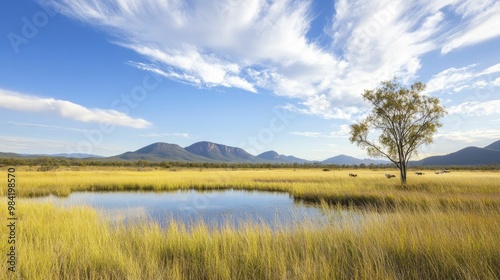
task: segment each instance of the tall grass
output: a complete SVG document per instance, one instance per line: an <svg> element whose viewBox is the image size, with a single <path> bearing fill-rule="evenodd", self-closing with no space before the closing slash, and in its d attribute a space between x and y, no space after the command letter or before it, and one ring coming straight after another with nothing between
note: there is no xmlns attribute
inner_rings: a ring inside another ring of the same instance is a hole
<svg viewBox="0 0 500 280"><path fill-rule="evenodd" d="M21 205L19 210L18 255L18 278L23 279L498 279L500 275L500 213L494 210L472 213L467 213L437 209L389 213L379 213L366 209L361 212L364 222L360 224L338 221L322 228L306 223L296 226L294 230L272 231L268 228L250 224L238 229L227 227L220 229L210 229L202 224L188 231L182 224L172 222L166 230L153 223L147 222L126 227L122 226L112 227L100 218L93 209L84 207L70 208L59 208L53 205L30 202ZM0 242L0 251L7 252L7 242ZM6 263L2 262L2 278L6 275ZM0 232L0 240L6 240L6 230ZM0 218L5 220L5 216L1 210ZM7 206L2 201L0 208Z"/></svg>
<svg viewBox="0 0 500 280"><path fill-rule="evenodd" d="M408 185L402 186L395 180L384 179L383 172L357 169L358 177L350 178L347 174L352 171L284 170L232 171L216 170L184 170L176 172L161 170L134 171L130 170L96 170L39 172L25 171L17 169L19 196L37 196L46 194L67 195L73 191L129 190L221 189L228 188L285 191L303 199L321 202L321 207L342 210L356 210L356 218L363 222L354 222L347 216L342 219L332 219L328 225L317 226L311 222L298 223L291 229L273 230L262 225L250 224L236 228L230 226L215 228L201 224L188 229L181 223L172 221L165 230L150 220L131 225L111 224L89 207L61 208L51 204L18 200L18 226L17 236L18 270L12 279L470 279L500 279L500 194L499 173L463 172L437 175L411 176ZM0 233L0 252L8 252L8 231L4 229ZM0 219L7 221L6 198L0 201ZM7 262L1 261L0 279L8 279ZM0 182L1 190L5 196L5 182Z"/></svg>
<svg viewBox="0 0 500 280"><path fill-rule="evenodd" d="M92 170L73 171L69 170L42 172L28 171L18 168L18 195L22 197L42 196L52 194L59 196L66 196L75 191L123 191L130 190L163 191L183 189L240 189L288 192L296 198L314 202L325 201L331 204L352 205L378 205L382 207L392 207L396 204L404 203L418 207L426 207L430 202L440 201L443 207L466 206L470 208L486 205L497 208L500 204L500 172L456 172L448 174L427 174L423 176L409 175L409 184L402 187L397 179L386 179L384 175L387 171L356 170L358 177L350 178L347 171L324 172L320 170L238 170L234 171L217 169L209 170L188 169L175 172L163 170L129 170L125 169L109 170ZM2 187L0 193L4 195L6 188Z"/></svg>

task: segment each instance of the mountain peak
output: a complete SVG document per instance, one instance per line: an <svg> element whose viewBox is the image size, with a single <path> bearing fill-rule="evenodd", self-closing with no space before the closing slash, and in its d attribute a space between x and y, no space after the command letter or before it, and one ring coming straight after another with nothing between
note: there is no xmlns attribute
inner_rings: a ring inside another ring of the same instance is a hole
<svg viewBox="0 0 500 280"><path fill-rule="evenodd" d="M308 161L306 160L292 156L281 155L276 152L277 151L272 150L261 153L257 156L258 158L269 161L280 163L304 163Z"/></svg>
<svg viewBox="0 0 500 280"><path fill-rule="evenodd" d="M179 145L175 144L170 144L162 142L157 142L152 144L151 144L140 149L136 151L135 152L135 153L146 154L162 154L169 153L169 151L182 149Z"/></svg>
<svg viewBox="0 0 500 280"><path fill-rule="evenodd" d="M211 159L216 161L231 162L258 162L258 158L248 153L242 149L237 147L228 146L211 142L205 141L201 141L184 148L188 152Z"/></svg>
<svg viewBox="0 0 500 280"><path fill-rule="evenodd" d="M269 159L270 160L278 158L280 156L276 151L272 150L261 153L257 157L265 159Z"/></svg>
<svg viewBox="0 0 500 280"><path fill-rule="evenodd" d="M171 161L204 162L211 162L212 160L204 157L193 154L185 150L177 144L172 144L160 142L157 142L144 147L134 152L128 152L114 157L127 160L138 160L161 161Z"/></svg>
<svg viewBox="0 0 500 280"><path fill-rule="evenodd" d="M321 162L324 164L342 164L353 165L368 164L366 165L373 164L388 164L389 162L382 160L364 159L360 159L350 156L343 154L333 157L329 158Z"/></svg>
<svg viewBox="0 0 500 280"><path fill-rule="evenodd" d="M486 149L500 151L500 140L499 140L495 142L494 142L489 145L485 147L484 148Z"/></svg>
<svg viewBox="0 0 500 280"><path fill-rule="evenodd" d="M445 155L428 157L419 161L413 163L412 165L429 165L440 166L449 165L477 165L500 164L500 150L495 150L498 141L484 148L475 147L471 146L467 147L455 152Z"/></svg>

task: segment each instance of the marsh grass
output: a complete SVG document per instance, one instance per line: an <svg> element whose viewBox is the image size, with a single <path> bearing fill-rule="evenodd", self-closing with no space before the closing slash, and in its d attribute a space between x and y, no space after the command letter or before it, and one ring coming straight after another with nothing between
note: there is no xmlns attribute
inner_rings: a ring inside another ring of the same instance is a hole
<svg viewBox="0 0 500 280"><path fill-rule="evenodd" d="M351 223L348 218L334 221L327 226L319 227L307 222L295 226L293 230L272 230L264 225L248 224L237 229L230 226L209 229L204 223L188 229L184 225L173 220L166 230L147 220L126 226L111 226L97 215L95 210L84 207L60 208L50 204L30 202L21 205L19 209L19 228L17 246L19 259L17 276L22 279L497 279L500 275L500 212L490 209L483 212L465 213L452 210L431 209L381 213L367 209L361 210L358 214L363 216L363 223ZM6 242L1 242L0 249L4 253L7 249ZM6 231L1 231L1 240L6 240ZM6 271L6 263L2 261L2 271ZM2 211L1 220L6 218ZM4 208L6 204L2 202L0 207Z"/></svg>
<svg viewBox="0 0 500 280"><path fill-rule="evenodd" d="M323 200L331 204L367 206L391 207L403 203L426 207L431 202L440 201L444 207L458 206L481 207L486 204L492 207L498 207L500 199L499 182L500 172L455 172L448 174L429 174L422 176L409 175L407 185L401 185L397 179L386 179L383 175L388 171L357 170L358 177L352 178L348 176L349 170L344 171L324 172L320 170L289 170L285 169L271 170L236 170L208 169L201 172L197 169L188 169L175 172L162 169L156 170L104 169L85 169L80 171L60 170L44 172L28 171L18 168L18 196L23 197L32 197L49 195L66 196L75 191L167 191L193 189L199 190L222 189L239 189L287 192L297 199L317 203ZM2 187L0 193L4 196L6 188Z"/></svg>
<svg viewBox="0 0 500 280"><path fill-rule="evenodd" d="M349 171L334 172L281 170L263 171L184 170L177 172L153 170L139 172L127 170L99 170L40 172L18 171L18 191L21 196L36 196L44 194L67 195L73 191L90 190L107 190L148 189L157 191L183 189L223 189L228 188L285 191L295 196L316 201L325 212L333 210L355 212L356 216L347 214L320 226L307 221L294 225L292 229L273 230L260 224L250 223L236 228L229 225L219 228L201 224L189 228L179 222L171 221L166 229L148 219L129 225L112 224L91 208L85 207L62 208L48 203L26 202L19 199L17 240L18 266L17 279L500 279L500 196L499 173L465 172L409 178L410 184L401 187L395 180L384 179L383 172L357 170L358 178L348 178ZM7 263L3 261L1 278L7 277ZM0 240L7 240L7 230L0 230ZM0 242L0 252L7 252L7 242ZM0 219L6 221L7 210L0 212ZM6 209L6 200L0 201L0 209ZM352 222L360 217L362 222Z"/></svg>

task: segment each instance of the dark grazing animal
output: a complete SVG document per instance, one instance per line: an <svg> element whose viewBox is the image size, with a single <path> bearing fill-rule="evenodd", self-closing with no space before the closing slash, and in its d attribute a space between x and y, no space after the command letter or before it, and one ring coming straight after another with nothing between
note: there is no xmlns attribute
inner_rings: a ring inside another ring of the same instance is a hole
<svg viewBox="0 0 500 280"><path fill-rule="evenodd" d="M396 175L390 174L385 174L385 177L388 179L396 177Z"/></svg>
<svg viewBox="0 0 500 280"><path fill-rule="evenodd" d="M417 171L419 172L415 172L416 175L423 175L426 173L421 172Z"/></svg>
<svg viewBox="0 0 500 280"><path fill-rule="evenodd" d="M349 173L349 176L352 177L357 177L357 174Z"/></svg>

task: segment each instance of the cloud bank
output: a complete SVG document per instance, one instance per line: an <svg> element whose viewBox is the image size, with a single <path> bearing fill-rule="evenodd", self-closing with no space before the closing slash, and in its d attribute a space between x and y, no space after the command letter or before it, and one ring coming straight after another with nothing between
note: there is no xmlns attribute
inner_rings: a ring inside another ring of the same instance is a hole
<svg viewBox="0 0 500 280"><path fill-rule="evenodd" d="M1 89L0 90L0 108L33 113L47 113L57 115L64 118L82 122L90 122L111 124L121 126L135 128L145 128L151 125L148 121L141 119L133 118L123 113L113 110L109 110L94 108L89 108L64 100L59 100L51 98L44 98L27 95Z"/></svg>
<svg viewBox="0 0 500 280"><path fill-rule="evenodd" d="M326 44L307 37L313 22L312 1L286 0L194 0L190 1L170 0L51 0L49 4L57 6L62 13L102 29L111 36L113 42L141 54L147 60L130 63L143 70L151 71L171 79L201 87L216 87L237 88L252 92L269 91L292 100L285 108L301 113L336 119L349 119L360 114L360 94L366 89L376 87L381 80L388 80L396 75L408 80L414 78L421 66L421 57L431 51L438 50L444 55L458 49L500 36L500 2L494 0L396 1L361 1L339 0L335 2L335 12L331 16L331 25L323 27Z"/></svg>

